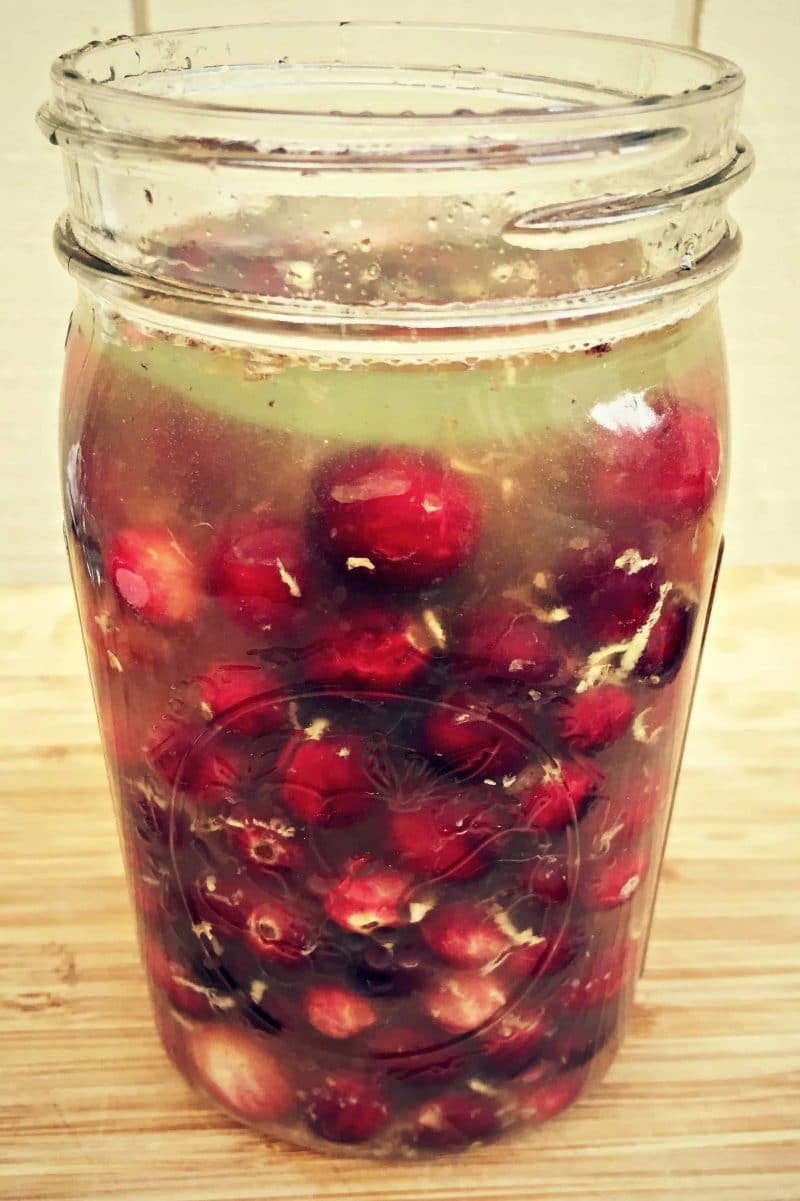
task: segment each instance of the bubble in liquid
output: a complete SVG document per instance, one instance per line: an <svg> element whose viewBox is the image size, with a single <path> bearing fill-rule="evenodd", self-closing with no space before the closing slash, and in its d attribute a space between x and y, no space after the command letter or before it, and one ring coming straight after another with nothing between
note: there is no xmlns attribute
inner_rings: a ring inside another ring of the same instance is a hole
<svg viewBox="0 0 800 1201"><path fill-rule="evenodd" d="M430 217L427 222L427 227L429 231L434 232L438 229L438 219L435 217Z"/></svg>

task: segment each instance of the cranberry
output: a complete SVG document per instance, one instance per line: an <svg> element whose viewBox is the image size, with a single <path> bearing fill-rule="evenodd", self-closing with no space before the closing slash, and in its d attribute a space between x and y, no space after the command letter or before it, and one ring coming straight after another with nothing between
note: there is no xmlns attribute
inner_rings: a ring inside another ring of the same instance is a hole
<svg viewBox="0 0 800 1201"><path fill-rule="evenodd" d="M283 629L306 604L310 578L310 568L301 531L292 524L275 522L265 511L255 510L233 522L222 531L215 545L209 575L209 588L229 614L243 626L258 629Z"/></svg>
<svg viewBox="0 0 800 1201"><path fill-rule="evenodd" d="M178 720L165 720L158 729L148 749L148 759L170 785L200 802L211 804L234 800L243 778L243 768L240 758L235 752L206 741L198 745L203 731Z"/></svg>
<svg viewBox="0 0 800 1201"><path fill-rule="evenodd" d="M265 1045L263 1039L228 1025L201 1024L191 1032L191 1055L199 1081L214 1099L238 1117L251 1121L271 1121L284 1116L294 1103L294 1087L286 1068Z"/></svg>
<svg viewBox="0 0 800 1201"><path fill-rule="evenodd" d="M281 682L276 674L254 664L217 664L199 679L200 695L205 715L222 725L226 731L247 735L255 735L280 728L287 720L287 703L275 697L280 693Z"/></svg>
<svg viewBox="0 0 800 1201"><path fill-rule="evenodd" d="M548 1021L543 1009L528 1009L521 1011L512 1011L505 1014L482 1035L480 1044L482 1053L495 1068L506 1073L520 1071L539 1051L548 1033Z"/></svg>
<svg viewBox="0 0 800 1201"><path fill-rule="evenodd" d="M300 819L311 824L338 827L350 825L364 817L375 802L376 791L365 769L367 746L363 739L354 734L316 733L299 732L290 738L278 759L277 770L281 782L280 795L285 806Z"/></svg>
<svg viewBox="0 0 800 1201"><path fill-rule="evenodd" d="M263 891L244 876L208 873L197 880L190 891L199 921L208 922L216 929L224 933L228 931L241 931L246 929L251 914L258 906L264 895Z"/></svg>
<svg viewBox="0 0 800 1201"><path fill-rule="evenodd" d="M552 680L562 668L562 651L553 631L529 612L509 604L491 606L468 615L459 626L453 657L470 675L486 680L518 685L526 689Z"/></svg>
<svg viewBox="0 0 800 1201"><path fill-rule="evenodd" d="M613 422L603 421L604 428L598 439L592 494L599 504L619 513L634 516L644 514L678 525L703 515L714 498L720 474L720 442L714 422L699 409L682 403L673 397L651 394L622 409L617 402Z"/></svg>
<svg viewBox="0 0 800 1201"><path fill-rule="evenodd" d="M375 1009L369 1000L341 986L324 984L315 984L308 989L303 998L303 1007L307 1020L320 1033L330 1038L339 1040L351 1038L373 1025L376 1020Z"/></svg>
<svg viewBox="0 0 800 1201"><path fill-rule="evenodd" d="M415 809L395 810L389 815L388 846L397 856L401 867L422 876L458 880L472 879L486 872L491 864L491 852L508 826L507 817L481 793L450 790L434 796Z"/></svg>
<svg viewBox="0 0 800 1201"><path fill-rule="evenodd" d="M351 860L344 875L327 894L324 903L325 910L329 917L344 929L363 934L382 927L396 927L408 924L407 901L409 879L407 875L388 867L369 856L363 855Z"/></svg>
<svg viewBox="0 0 800 1201"><path fill-rule="evenodd" d="M426 1086L446 1082L459 1073L463 1066L463 1054L441 1047L442 1029L431 1023L413 1025L403 1025L393 1024L370 1031L366 1039L366 1045L370 1053L378 1062L382 1071L405 1084Z"/></svg>
<svg viewBox="0 0 800 1201"><path fill-rule="evenodd" d="M140 617L157 625L171 627L192 623L200 607L201 582L199 569L189 550L168 530L155 526L124 529L113 539L107 558L106 572L121 599Z"/></svg>
<svg viewBox="0 0 800 1201"><path fill-rule="evenodd" d="M586 1078L586 1070L578 1069L543 1081L535 1079L529 1084L523 1080L523 1086L518 1099L518 1109L527 1119L539 1122L543 1122L557 1115L574 1102L582 1091Z"/></svg>
<svg viewBox="0 0 800 1201"><path fill-rule="evenodd" d="M307 1109L307 1118L313 1129L322 1137L330 1141L346 1143L358 1143L366 1141L378 1132L389 1120L389 1109L378 1084L350 1073L341 1073L334 1076L327 1076L319 1086L311 1092Z"/></svg>
<svg viewBox="0 0 800 1201"><path fill-rule="evenodd" d="M517 793L521 809L527 823L533 828L548 831L559 831L577 820L600 785L603 777L592 765L578 761L563 760L551 767L547 766L532 787L525 780Z"/></svg>
<svg viewBox="0 0 800 1201"><path fill-rule="evenodd" d="M427 669L430 657L422 647L420 629L409 614L365 606L333 619L320 632L306 663L307 679L324 683L360 686L364 688L389 690L406 686L417 680Z"/></svg>
<svg viewBox="0 0 800 1201"><path fill-rule="evenodd" d="M585 640L615 643L628 640L645 624L659 599L663 573L655 557L634 547L602 541L587 547L573 550L564 557L557 580L558 591L570 609L573 620L577 622Z"/></svg>
<svg viewBox="0 0 800 1201"><path fill-rule="evenodd" d="M521 878L522 887L527 893L542 904L547 906L564 904L570 897L570 863L568 857L562 854L537 854L526 867Z"/></svg>
<svg viewBox="0 0 800 1201"><path fill-rule="evenodd" d="M507 996L505 989L494 977L476 972L463 972L443 977L424 994L423 1001L427 1013L444 1028L452 1033L463 1034L474 1031L488 1023L506 1004Z"/></svg>
<svg viewBox="0 0 800 1201"><path fill-rule="evenodd" d="M151 980L164 992L175 1009L192 1017L207 1017L213 1013L212 999L214 994L195 979L190 971L177 961L169 958L164 949L154 941L149 941L145 950L145 963Z"/></svg>
<svg viewBox="0 0 800 1201"><path fill-rule="evenodd" d="M416 1111L411 1135L412 1141L420 1146L435 1149L447 1149L465 1146L496 1134L500 1128L500 1107L497 1101L479 1092L465 1091L444 1093L432 1100L426 1102Z"/></svg>
<svg viewBox="0 0 800 1201"><path fill-rule="evenodd" d="M470 968L482 967L501 958L511 948L512 940L486 908L472 902L453 902L437 905L424 919L420 928L423 939L438 958L455 967Z"/></svg>
<svg viewBox="0 0 800 1201"><path fill-rule="evenodd" d="M451 575L469 559L477 542L480 525L478 496L465 478L434 455L402 449L380 448L363 450L336 458L325 466L316 487L317 514L321 545L335 565L375 582L421 589Z"/></svg>
<svg viewBox="0 0 800 1201"><path fill-rule="evenodd" d="M631 850L589 863L578 887L579 897L585 907L592 910L605 910L612 909L630 900L640 886L646 876L649 864L649 856L645 850Z"/></svg>
<svg viewBox="0 0 800 1201"><path fill-rule="evenodd" d="M662 683L673 677L679 669L686 651L693 626L695 613L693 607L677 595L670 594L665 600L660 614L650 632L646 645L635 666L636 674L651 683Z"/></svg>
<svg viewBox="0 0 800 1201"><path fill-rule="evenodd" d="M482 778L512 773L525 761L526 753L523 743L502 724L508 713L508 706L496 711L476 694L460 691L443 696L437 707L431 709L424 720L420 735L421 749L448 769L468 777Z"/></svg>
<svg viewBox="0 0 800 1201"><path fill-rule="evenodd" d="M306 849L291 826L276 818L261 820L238 807L234 815L227 819L225 829L230 846L249 867L261 872L298 872L303 870L307 863Z"/></svg>
<svg viewBox="0 0 800 1201"><path fill-rule="evenodd" d="M563 1011L578 1013L596 1006L606 1005L618 996L630 977L634 964L630 946L624 944L597 951L589 946L577 960L570 976L558 993L557 1003Z"/></svg>
<svg viewBox="0 0 800 1201"><path fill-rule="evenodd" d="M581 829L581 846L585 848L584 856L598 859L626 848L642 836L654 818L661 804L661 789L656 782L643 778L627 788L621 793L599 802L586 819Z"/></svg>
<svg viewBox="0 0 800 1201"><path fill-rule="evenodd" d="M555 724L560 738L576 750L587 752L599 751L620 739L632 723L635 710L635 703L631 695L622 687L608 684L592 688L584 692L576 693L559 711Z"/></svg>
<svg viewBox="0 0 800 1201"><path fill-rule="evenodd" d="M273 896L264 896L248 915L245 937L246 943L258 958L279 966L294 967L306 961L313 949L313 936L310 922L301 908Z"/></svg>

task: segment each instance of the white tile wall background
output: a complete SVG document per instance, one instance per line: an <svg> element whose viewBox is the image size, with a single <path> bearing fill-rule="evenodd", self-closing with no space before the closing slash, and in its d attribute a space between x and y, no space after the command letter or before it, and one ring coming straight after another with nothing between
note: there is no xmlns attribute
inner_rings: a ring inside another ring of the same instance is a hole
<svg viewBox="0 0 800 1201"><path fill-rule="evenodd" d="M745 234L746 254L724 293L734 400L734 472L728 524L728 554L736 562L800 561L800 543L794 515L800 511L800 402L796 396L798 327L796 280L800 278L800 217L795 194L800 190L800 89L795 87L800 4L791 0L611 0L512 1L487 5L486 0L445 0L436 7L436 20L520 21L690 43L730 56L743 65L750 79L743 126L757 147L757 174L733 204ZM63 201L58 156L38 135L32 118L46 92L48 64L57 53L90 39L143 30L238 21L297 18L297 0L32 0L20 5L0 0L0 225L4 234L4 285L0 290L0 510L4 516L0 546L0 582L55 581L67 576L61 541L55 448L61 350L73 288L52 256L49 233ZM302 19L396 18L399 9L387 0L305 0ZM432 19L430 0L403 0L402 13L406 19Z"/></svg>

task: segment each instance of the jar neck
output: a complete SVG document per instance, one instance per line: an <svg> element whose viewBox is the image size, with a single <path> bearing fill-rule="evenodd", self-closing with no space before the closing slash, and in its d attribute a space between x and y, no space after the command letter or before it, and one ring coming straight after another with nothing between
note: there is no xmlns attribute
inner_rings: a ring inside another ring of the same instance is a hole
<svg viewBox="0 0 800 1201"><path fill-rule="evenodd" d="M736 132L742 76L729 62L673 48L548 31L355 25L266 26L127 38L65 56L54 68L54 97L39 119L66 157L69 235L93 262L124 273L134 284L251 307L284 320L391 324L531 324L641 305L714 286L736 256L737 239L727 214L727 196L750 171L751 154ZM547 62L547 74L530 74L535 62Z"/></svg>

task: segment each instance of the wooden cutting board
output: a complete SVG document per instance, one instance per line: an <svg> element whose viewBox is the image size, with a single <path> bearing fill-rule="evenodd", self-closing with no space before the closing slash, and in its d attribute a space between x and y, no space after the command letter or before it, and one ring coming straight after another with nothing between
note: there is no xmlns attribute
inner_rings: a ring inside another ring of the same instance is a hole
<svg viewBox="0 0 800 1201"><path fill-rule="evenodd" d="M402 1166L309 1153L259 1138L227 1120L189 1090L163 1058L149 1016L71 596L62 587L0 590L0 752L3 855L0 895L0 1197L14 1201L256 1201L333 1201L456 1201L800 1201L800 681L800 568L730 570L723 573L676 810L648 959L627 1043L602 1086L548 1127L452 1158Z"/></svg>

